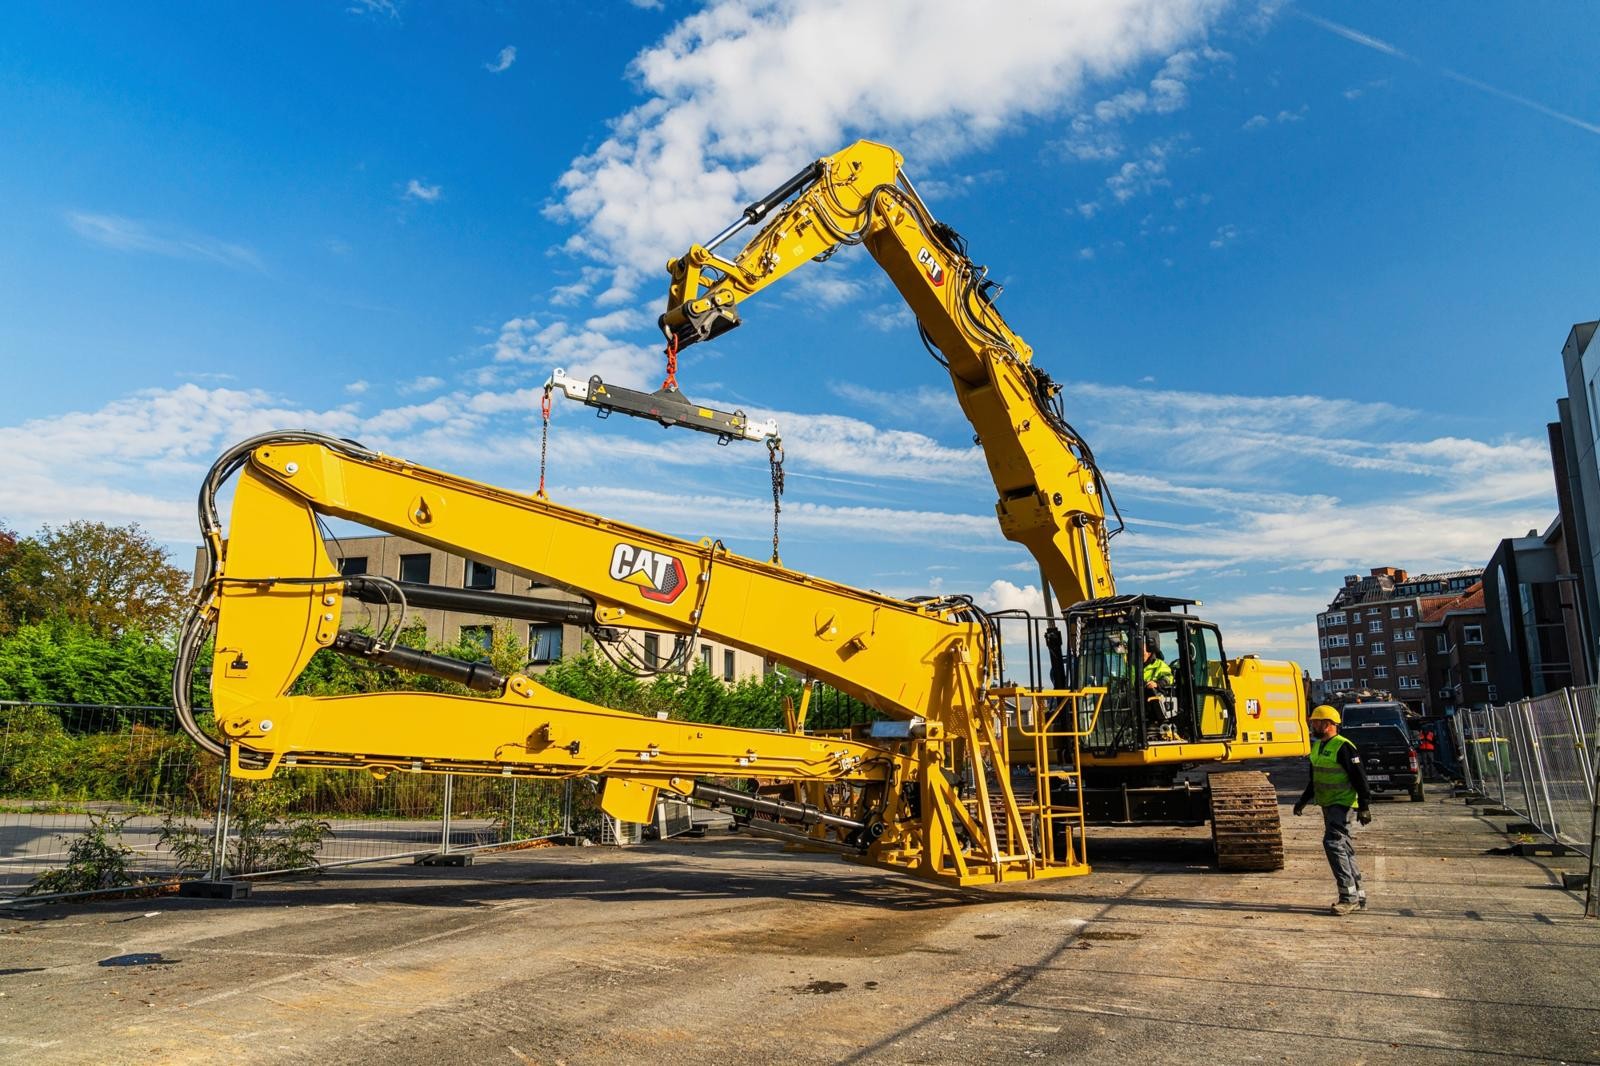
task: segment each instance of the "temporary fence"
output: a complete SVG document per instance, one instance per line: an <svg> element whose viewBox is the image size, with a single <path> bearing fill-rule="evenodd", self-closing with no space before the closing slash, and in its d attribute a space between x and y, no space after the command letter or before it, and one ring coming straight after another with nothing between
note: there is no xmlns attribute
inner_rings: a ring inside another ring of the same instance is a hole
<svg viewBox="0 0 1600 1066"><path fill-rule="evenodd" d="M1463 776L1468 784L1523 817L1551 840L1589 853L1595 817L1594 731L1600 688L1569 689L1503 705L1461 712L1455 719L1461 734Z"/></svg>
<svg viewBox="0 0 1600 1066"><path fill-rule="evenodd" d="M281 770L271 781L240 781L178 730L171 708L0 702L0 899L102 890L121 884L152 885L194 877L241 877L434 854L450 854L528 843L568 833L600 840L603 829L596 782L397 772L381 778L361 772L306 769ZM685 819L675 811L671 826L663 817L658 830L663 837L683 830Z"/></svg>

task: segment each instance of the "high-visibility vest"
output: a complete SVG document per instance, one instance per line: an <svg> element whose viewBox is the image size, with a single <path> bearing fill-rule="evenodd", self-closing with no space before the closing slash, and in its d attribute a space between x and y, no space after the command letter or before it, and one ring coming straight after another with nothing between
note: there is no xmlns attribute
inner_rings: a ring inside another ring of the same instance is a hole
<svg viewBox="0 0 1600 1066"><path fill-rule="evenodd" d="M1142 676L1145 683L1154 681L1157 685L1171 685L1174 680L1173 672L1169 664L1162 659L1152 658L1148 663L1144 664Z"/></svg>
<svg viewBox="0 0 1600 1066"><path fill-rule="evenodd" d="M1321 807L1333 806L1358 807L1359 797L1350 776L1338 762L1338 755L1341 747L1348 745L1354 748L1353 742L1338 734L1328 739L1314 742L1310 755L1314 788L1314 802Z"/></svg>
<svg viewBox="0 0 1600 1066"><path fill-rule="evenodd" d="M1430 731L1422 731L1420 739L1419 747L1421 751L1428 752L1435 750L1434 732Z"/></svg>

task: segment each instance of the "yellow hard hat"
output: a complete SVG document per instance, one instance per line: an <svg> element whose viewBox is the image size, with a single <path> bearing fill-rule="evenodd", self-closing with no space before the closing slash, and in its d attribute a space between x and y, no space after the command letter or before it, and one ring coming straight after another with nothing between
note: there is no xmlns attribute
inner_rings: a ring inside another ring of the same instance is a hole
<svg viewBox="0 0 1600 1066"><path fill-rule="evenodd" d="M1337 725L1341 723L1341 717L1339 711L1332 706L1324 704L1313 709L1309 716L1310 720L1324 720L1329 721Z"/></svg>

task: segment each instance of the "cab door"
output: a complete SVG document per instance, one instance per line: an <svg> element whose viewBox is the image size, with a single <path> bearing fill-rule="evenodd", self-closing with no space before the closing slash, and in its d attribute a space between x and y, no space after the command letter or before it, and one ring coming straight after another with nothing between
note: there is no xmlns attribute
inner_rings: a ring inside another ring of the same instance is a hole
<svg viewBox="0 0 1600 1066"><path fill-rule="evenodd" d="M1226 659L1217 628L1211 624L1197 621L1186 621L1184 625L1185 666L1193 698L1199 736L1202 740L1230 740L1235 734L1235 700L1228 680Z"/></svg>

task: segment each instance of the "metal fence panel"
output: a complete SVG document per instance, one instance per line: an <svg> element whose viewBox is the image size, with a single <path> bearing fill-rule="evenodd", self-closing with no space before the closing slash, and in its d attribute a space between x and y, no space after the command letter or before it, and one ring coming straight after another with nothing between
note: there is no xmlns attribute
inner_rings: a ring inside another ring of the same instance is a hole
<svg viewBox="0 0 1600 1066"><path fill-rule="evenodd" d="M499 777L395 773L383 778L352 771L289 769L264 782L234 780L178 730L171 708L12 703L0 701L0 898L20 896L71 864L73 848L102 838L136 881L151 883L198 876L244 876L508 845L575 831L575 824L592 824L592 835L599 837L598 790L584 783Z"/></svg>
<svg viewBox="0 0 1600 1066"><path fill-rule="evenodd" d="M1588 772L1583 738L1573 718L1567 694L1564 690L1529 701L1528 709L1541 773L1541 793L1549 818L1540 822L1550 836L1561 842L1586 848L1593 811L1592 779Z"/></svg>
<svg viewBox="0 0 1600 1066"><path fill-rule="evenodd" d="M82 845L96 824L103 826L109 843L130 849L124 860L129 871L140 878L170 877L175 873L172 858L157 844L164 826L188 826L205 833L212 827L219 791L216 763L178 731L171 708L0 702L0 897L22 894L40 875L67 865L74 844Z"/></svg>

